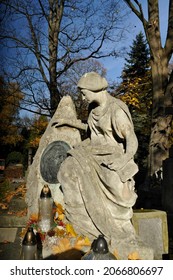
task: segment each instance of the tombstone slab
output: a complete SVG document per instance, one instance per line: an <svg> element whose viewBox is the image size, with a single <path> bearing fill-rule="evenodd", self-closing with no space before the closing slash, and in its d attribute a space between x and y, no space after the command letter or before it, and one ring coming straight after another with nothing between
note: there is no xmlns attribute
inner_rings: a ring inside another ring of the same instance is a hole
<svg viewBox="0 0 173 280"><path fill-rule="evenodd" d="M158 210L146 209L142 210L135 210L133 214L132 221L134 227L138 235L141 239L146 245L147 243L148 247L153 247L154 253L154 259L162 259L162 255L164 254L168 254L168 231L167 220L167 216L166 212Z"/></svg>

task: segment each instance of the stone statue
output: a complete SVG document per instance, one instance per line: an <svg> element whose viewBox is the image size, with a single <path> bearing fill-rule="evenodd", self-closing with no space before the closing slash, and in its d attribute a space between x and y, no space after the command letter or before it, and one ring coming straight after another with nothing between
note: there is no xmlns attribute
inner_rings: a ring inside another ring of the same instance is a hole
<svg viewBox="0 0 173 280"><path fill-rule="evenodd" d="M88 125L84 124L79 120L74 122L72 119L59 119L55 126L57 128L65 125L77 128L88 129L90 137L74 147L67 152L68 156L61 164L57 177L63 190L66 218L73 226L76 232L94 239L100 234L104 235L114 248L121 247L122 244L127 247L131 243L135 246L136 235L130 220L133 214L132 208L136 201L137 196L135 192L133 176L137 173L138 168L134 161L134 156L137 150L138 144L133 125L130 113L127 106L120 100L110 95L106 90L108 86L106 79L94 72L90 72L81 77L77 85L81 92L83 97L88 103L93 105L88 118Z"/></svg>

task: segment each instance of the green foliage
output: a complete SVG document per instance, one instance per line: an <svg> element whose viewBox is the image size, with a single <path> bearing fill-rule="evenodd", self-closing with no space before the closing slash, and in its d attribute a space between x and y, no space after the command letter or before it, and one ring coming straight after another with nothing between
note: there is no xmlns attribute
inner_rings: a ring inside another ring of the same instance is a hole
<svg viewBox="0 0 173 280"><path fill-rule="evenodd" d="M23 157L22 153L15 151L10 153L9 153L6 159L6 165L12 164L16 164L23 163Z"/></svg>
<svg viewBox="0 0 173 280"><path fill-rule="evenodd" d="M125 64L124 71L123 69L124 74L123 78L125 79L125 78L142 77L146 74L146 72L149 68L149 50L146 41L144 40L144 36L141 31L133 41L133 43L131 47L129 48L131 49L130 52L126 53L128 54L128 58L125 59L127 63Z"/></svg>
<svg viewBox="0 0 173 280"><path fill-rule="evenodd" d="M136 36L136 40L133 41L133 45L131 46L131 50L128 54L129 58L126 58L126 63L124 67L122 78L122 83L119 85L118 90L120 97L128 106L131 113L135 129L139 144L138 151L136 156L139 167L144 168L147 166L148 147L151 130L151 120L152 98L152 87L151 72L149 66L149 52L148 47L145 41L141 32Z"/></svg>

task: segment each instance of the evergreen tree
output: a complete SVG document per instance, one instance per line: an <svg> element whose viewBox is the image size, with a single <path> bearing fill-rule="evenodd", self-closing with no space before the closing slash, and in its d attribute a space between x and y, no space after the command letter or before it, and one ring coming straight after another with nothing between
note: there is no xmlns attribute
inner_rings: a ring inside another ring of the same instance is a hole
<svg viewBox="0 0 173 280"><path fill-rule="evenodd" d="M129 53L127 53L129 57L124 60L126 61L125 66L123 71L124 73L124 77L127 76L128 78L139 77L143 77L146 73L149 68L149 51L148 46L145 40L144 41L144 36L141 31L136 37L136 38L133 42L132 46L129 48L131 49Z"/></svg>
<svg viewBox="0 0 173 280"><path fill-rule="evenodd" d="M130 110L139 144L136 161L137 161L140 171L142 172L147 169L147 162L149 139L151 131L151 117L152 95L152 87L151 76L150 63L149 50L146 42L144 39L142 32L140 32L136 37L132 44L128 53L128 57L125 59L126 63L125 63L122 75L122 82L118 88L118 92L120 93L120 97L128 106ZM142 178L142 176L139 177Z"/></svg>

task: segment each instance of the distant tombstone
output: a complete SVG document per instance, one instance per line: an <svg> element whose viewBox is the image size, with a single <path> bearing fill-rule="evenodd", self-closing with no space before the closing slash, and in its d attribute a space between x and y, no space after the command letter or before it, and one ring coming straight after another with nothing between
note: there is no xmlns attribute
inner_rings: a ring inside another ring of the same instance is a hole
<svg viewBox="0 0 173 280"><path fill-rule="evenodd" d="M164 210L169 211L167 212L173 213L173 178L172 180L173 172L173 146L172 146L169 151L169 158L163 161L163 175L162 192L162 203Z"/></svg>

